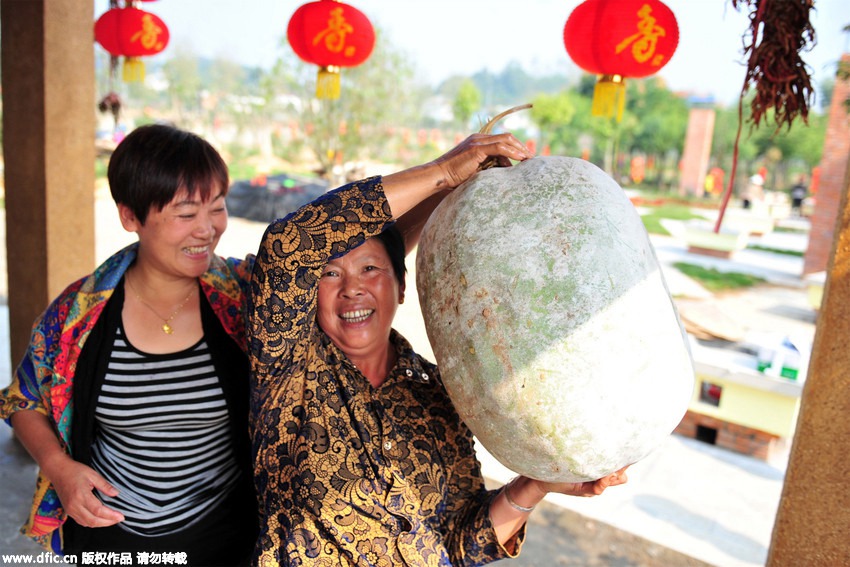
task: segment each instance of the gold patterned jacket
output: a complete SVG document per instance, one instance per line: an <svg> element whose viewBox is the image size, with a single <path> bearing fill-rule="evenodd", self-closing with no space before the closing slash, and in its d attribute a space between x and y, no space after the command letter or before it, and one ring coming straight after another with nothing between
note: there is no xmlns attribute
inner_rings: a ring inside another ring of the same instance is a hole
<svg viewBox="0 0 850 567"><path fill-rule="evenodd" d="M380 232L392 219L379 177L369 179L334 190L269 227L259 249L249 300L249 347L252 366L252 428L256 483L261 502L261 534L254 557L259 565L378 566L417 566L482 565L511 555L498 542L489 517L489 506L496 493L485 489L471 434L459 418L441 382L437 368L413 352L408 342L393 330L390 338L398 354L398 362L383 385L375 389L319 327L316 318L318 280L324 265ZM518 552L525 529L507 547Z"/></svg>

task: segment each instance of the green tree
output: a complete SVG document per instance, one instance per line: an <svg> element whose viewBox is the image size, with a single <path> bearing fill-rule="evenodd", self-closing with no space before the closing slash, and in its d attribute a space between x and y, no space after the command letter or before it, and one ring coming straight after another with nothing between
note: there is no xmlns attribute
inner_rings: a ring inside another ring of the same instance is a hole
<svg viewBox="0 0 850 567"><path fill-rule="evenodd" d="M647 168L645 174L645 182L659 187L669 186L674 182L678 172L676 167L679 158L682 154L687 127L689 112L687 101L669 90L660 78L652 77L642 80L629 80L627 86L626 111L621 125L619 149L624 155L624 162L630 157L638 154L646 156Z"/></svg>
<svg viewBox="0 0 850 567"><path fill-rule="evenodd" d="M258 93L259 88L256 81L249 81L249 69L223 56L219 56L208 63L202 66L202 112L205 118L205 124L212 130L217 122L225 118L235 126L237 137L241 138L243 134L252 135L263 157L271 157L272 152L270 138L273 123L270 116L266 111L266 101Z"/></svg>
<svg viewBox="0 0 850 567"><path fill-rule="evenodd" d="M689 114L687 102L667 89L659 78L651 78L639 81L630 81L626 102L629 113L639 117L627 141L629 150L639 150L648 154L661 155L670 150L676 150L680 155L683 148Z"/></svg>
<svg viewBox="0 0 850 567"><path fill-rule="evenodd" d="M732 173L733 157L735 153L735 142L739 126L741 131L738 147L737 164L735 174L734 186L738 191L745 186L749 177L757 169L756 162L759 155L759 150L753 138L754 132L746 122L739 123L739 109L736 105L731 107L716 107L715 126L712 140L711 159L712 165L719 167L725 172L724 184L729 184L729 177ZM749 106L748 101L744 99L742 109L746 113Z"/></svg>
<svg viewBox="0 0 850 567"><path fill-rule="evenodd" d="M738 105L730 108L718 108L710 160L730 174L733 161L735 137L740 123L741 134L738 146L735 187L738 191L748 182L748 178L762 167L769 169L765 188L772 190L786 190L798 173L808 173L820 162L826 131L827 116L822 113L810 110L807 123L796 119L791 126L778 129L772 127L773 122L765 122L762 127L754 127L749 120L749 99L754 95L750 92L743 100L743 113L739 122ZM768 111L767 119L772 120L772 111Z"/></svg>
<svg viewBox="0 0 850 567"><path fill-rule="evenodd" d="M588 99L592 99L597 81L596 75L586 73L582 73L575 89L580 95Z"/></svg>
<svg viewBox="0 0 850 567"><path fill-rule="evenodd" d="M223 56L219 56L210 63L208 73L209 79L204 82L206 88L219 95L240 95L248 92L246 82L247 72L245 67Z"/></svg>
<svg viewBox="0 0 850 567"><path fill-rule="evenodd" d="M826 116L810 111L807 122L795 120L790 127L777 130L768 127L755 130L750 137L760 159L765 162L770 174L767 179L766 188L774 190L783 190L788 188L793 180L793 174L800 171L807 172L820 163L826 131ZM767 119L772 120L772 111L769 111Z"/></svg>
<svg viewBox="0 0 850 567"><path fill-rule="evenodd" d="M482 105L487 108L502 109L530 102L536 96L541 93L556 94L564 89L568 82L564 76L559 74L540 76L533 76L526 72L522 65L515 61L510 61L501 72L496 73L483 69L468 77L455 75L444 80L437 88L437 92L452 99L459 84L470 77L482 95Z"/></svg>
<svg viewBox="0 0 850 567"><path fill-rule="evenodd" d="M184 47L177 47L173 56L163 66L163 72L168 83L167 91L173 108L180 122L183 122L192 117L196 116L200 108L199 92L202 86L197 55Z"/></svg>
<svg viewBox="0 0 850 567"><path fill-rule="evenodd" d="M396 155L397 137L388 135L392 128L416 124L417 111L421 108L425 93L414 81L414 70L407 56L385 40L385 36L378 29L376 45L370 58L360 66L343 69L341 77L341 97L336 100L318 100L315 96L316 67L302 62L284 42L279 59L263 81L264 99L276 101L273 106L299 123L302 132L307 132L305 142L317 161L321 174L330 175L334 165L341 162ZM285 93L292 95L284 99L279 96Z"/></svg>
<svg viewBox="0 0 850 567"><path fill-rule="evenodd" d="M837 74L837 78L843 81L850 79L850 65L845 61L840 61L838 67ZM846 98L843 102L846 111L850 112L850 98ZM845 26L844 31L846 32L850 31L850 26Z"/></svg>
<svg viewBox="0 0 850 567"><path fill-rule="evenodd" d="M828 112L835 86L835 78L827 78L820 83L820 87L816 96L818 96L818 107L824 112Z"/></svg>
<svg viewBox="0 0 850 567"><path fill-rule="evenodd" d="M468 125L471 118L481 107L481 94L474 82L470 79L466 79L459 85L452 104L452 109L455 120L461 129L465 129Z"/></svg>
<svg viewBox="0 0 850 567"><path fill-rule="evenodd" d="M552 95L548 94L539 94L533 100L531 112L531 118L540 131L540 145L548 145L554 154L575 154L579 152L578 140L571 125L577 109L576 95L572 92L566 91L561 93Z"/></svg>

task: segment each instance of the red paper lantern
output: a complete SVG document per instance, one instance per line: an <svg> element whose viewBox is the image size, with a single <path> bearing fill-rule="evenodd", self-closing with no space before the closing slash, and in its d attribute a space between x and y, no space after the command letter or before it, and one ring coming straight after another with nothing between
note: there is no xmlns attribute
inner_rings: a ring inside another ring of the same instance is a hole
<svg viewBox="0 0 850 567"><path fill-rule="evenodd" d="M648 76L657 72L670 60L678 45L679 33L677 21L672 11L659 0L587 0L575 8L567 20L564 30L564 41L567 52L573 61L585 71L601 75L594 92L593 115L622 117L625 99L625 77L637 78Z"/></svg>
<svg viewBox="0 0 850 567"><path fill-rule="evenodd" d="M125 81L144 80L144 65L138 58L144 56L151 56L164 50L169 40L169 31L164 22L156 15L131 7L114 8L106 12L96 21L94 29L95 39L107 52L116 57L121 56L125 57L123 75Z"/></svg>
<svg viewBox="0 0 850 567"><path fill-rule="evenodd" d="M317 98L338 98L340 90L339 76L340 68L356 66L364 62L371 54L375 41L374 30L368 18L362 12L351 6L335 0L319 0L300 6L290 19L287 30L287 38L294 51L302 60L320 66L317 81Z"/></svg>

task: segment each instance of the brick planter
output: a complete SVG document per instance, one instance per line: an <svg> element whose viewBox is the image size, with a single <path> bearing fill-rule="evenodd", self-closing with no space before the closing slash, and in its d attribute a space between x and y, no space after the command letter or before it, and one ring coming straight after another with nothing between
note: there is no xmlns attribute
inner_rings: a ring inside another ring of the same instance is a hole
<svg viewBox="0 0 850 567"><path fill-rule="evenodd" d="M724 421L689 410L673 433L683 436L696 439L733 451L767 461L771 459L777 451L782 449L784 440L778 436L762 431Z"/></svg>
<svg viewBox="0 0 850 567"><path fill-rule="evenodd" d="M722 227L719 232L715 232L710 224L703 221L691 221L686 223L683 237L688 247L689 252L723 258L731 258L734 252L746 248L748 240L748 233L744 231L733 230Z"/></svg>

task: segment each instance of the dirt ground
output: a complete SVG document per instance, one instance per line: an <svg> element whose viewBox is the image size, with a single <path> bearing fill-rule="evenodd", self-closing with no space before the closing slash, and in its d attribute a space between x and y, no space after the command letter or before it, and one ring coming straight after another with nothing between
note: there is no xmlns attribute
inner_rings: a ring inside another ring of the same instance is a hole
<svg viewBox="0 0 850 567"><path fill-rule="evenodd" d="M632 534L547 502L542 502L531 516L527 529L527 536L519 559L498 561L496 565L509 567L702 567L708 564Z"/></svg>

